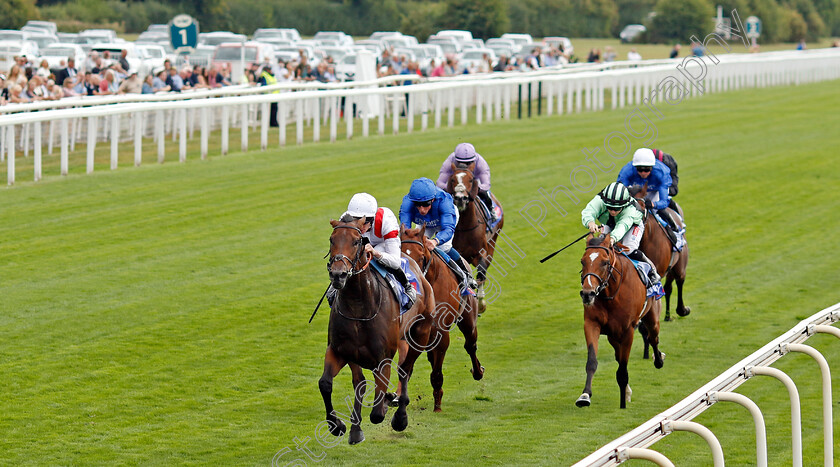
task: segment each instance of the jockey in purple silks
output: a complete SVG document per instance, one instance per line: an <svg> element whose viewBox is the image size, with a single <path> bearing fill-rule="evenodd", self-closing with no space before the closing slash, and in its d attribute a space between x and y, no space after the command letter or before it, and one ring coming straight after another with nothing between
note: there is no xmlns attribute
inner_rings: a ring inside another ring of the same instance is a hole
<svg viewBox="0 0 840 467"><path fill-rule="evenodd" d="M453 174L453 164L469 164L475 162L475 167L473 173L474 178L478 181L479 187L479 192L478 196L485 205L490 215L490 225L498 220L495 213L490 193L490 169L485 159L479 154L475 150L474 146L469 143L460 143L456 147L454 152L449 155L442 165L439 177L435 185L446 191L448 182Z"/></svg>

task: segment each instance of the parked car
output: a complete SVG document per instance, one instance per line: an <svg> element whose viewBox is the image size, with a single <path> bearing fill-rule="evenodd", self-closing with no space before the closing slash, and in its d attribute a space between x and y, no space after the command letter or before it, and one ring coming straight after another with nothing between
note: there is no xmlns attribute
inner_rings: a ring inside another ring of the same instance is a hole
<svg viewBox="0 0 840 467"><path fill-rule="evenodd" d="M442 36L444 37L431 36L427 42L429 44L438 45L443 51L446 56L450 56L458 58L462 52L462 48L459 42L458 42L452 37Z"/></svg>
<svg viewBox="0 0 840 467"><path fill-rule="evenodd" d="M98 43L92 45L91 50L97 52L101 55L107 50L110 54L113 60L117 60L120 56L123 50L127 51L126 59L130 67L130 71L136 70L141 78L146 76L152 69L144 63L143 59L138 52L135 45L127 42L115 43L111 43Z"/></svg>
<svg viewBox="0 0 840 467"><path fill-rule="evenodd" d="M350 53L345 55L335 63L335 70L336 78L340 81L352 81L355 79L356 69L356 61L357 55L354 53Z"/></svg>
<svg viewBox="0 0 840 467"><path fill-rule="evenodd" d="M632 42L637 39L641 35L646 32L646 26L639 24L631 24L624 27L624 29L620 32L619 36L622 43L628 43Z"/></svg>
<svg viewBox="0 0 840 467"><path fill-rule="evenodd" d="M273 43L276 40L288 41L292 43L300 40L300 36L296 29L282 28L259 28L254 33L253 40L263 42L269 42Z"/></svg>
<svg viewBox="0 0 840 467"><path fill-rule="evenodd" d="M490 60L489 69L488 71L492 71L492 68L497 64L498 60L493 50L487 48L481 49L477 48L464 51L462 56L459 61L459 65L463 71L465 68L471 72L476 72L481 69L482 63L488 59Z"/></svg>
<svg viewBox="0 0 840 467"><path fill-rule="evenodd" d="M146 32L153 33L164 34L169 35L169 28L167 24L151 24L147 27Z"/></svg>
<svg viewBox="0 0 840 467"><path fill-rule="evenodd" d="M134 44L138 52L138 55L142 60L148 71L150 71L156 68L164 66L164 62L168 58L164 47L158 45L144 44Z"/></svg>
<svg viewBox="0 0 840 467"><path fill-rule="evenodd" d="M497 57L505 56L506 57L510 57L514 55L514 46L502 43L495 43L493 44L487 44L486 48L493 50Z"/></svg>
<svg viewBox="0 0 840 467"><path fill-rule="evenodd" d="M560 49L561 44L563 50L565 54L570 55L574 52L574 48L570 40L566 37L554 36L549 37L545 37L542 42L547 46Z"/></svg>
<svg viewBox="0 0 840 467"><path fill-rule="evenodd" d="M57 36L53 35L35 34L29 35L29 40L34 42L38 45L39 49L44 48L52 44L59 42Z"/></svg>
<svg viewBox="0 0 840 467"><path fill-rule="evenodd" d="M320 31L315 34L314 39L317 40L336 40L340 44L347 47L354 45L352 37L343 32L337 31Z"/></svg>
<svg viewBox="0 0 840 467"><path fill-rule="evenodd" d="M79 32L80 37L86 37L93 38L96 42L103 43L113 43L118 42L118 38L115 31L110 29L90 29Z"/></svg>
<svg viewBox="0 0 840 467"><path fill-rule="evenodd" d="M0 41L0 70L9 70L14 63L14 56L23 56L33 60L38 57L38 51L37 46L35 43L28 41Z"/></svg>
<svg viewBox="0 0 840 467"><path fill-rule="evenodd" d="M534 42L532 37L530 34L518 33L505 33L499 38L512 40L517 48L516 53L519 53L521 48L526 44L532 43Z"/></svg>
<svg viewBox="0 0 840 467"><path fill-rule="evenodd" d="M244 55L244 66L249 66L255 63L262 65L267 61L271 64L276 63L275 50L271 45L253 41L244 42L244 52L243 49L243 43L237 42L220 44L216 50L211 63L212 66L230 66L231 70L231 79L233 83L239 83L242 77L242 59Z"/></svg>
<svg viewBox="0 0 840 467"><path fill-rule="evenodd" d="M51 44L40 50L40 59L46 59L52 72L57 72L61 67L62 61L66 65L67 60L72 57L75 61L76 67L79 71L83 71L84 67L86 54L78 44L70 43L59 43Z"/></svg>
<svg viewBox="0 0 840 467"><path fill-rule="evenodd" d="M215 46L199 45L190 53L178 54L174 61L176 68L181 68L186 65L208 67L209 67L213 58L216 48Z"/></svg>
<svg viewBox="0 0 840 467"><path fill-rule="evenodd" d="M211 46L217 46L223 43L244 42L248 39L244 34L237 34L227 31L216 31L214 32L200 33L198 41L199 44Z"/></svg>
<svg viewBox="0 0 840 467"><path fill-rule="evenodd" d="M437 32L434 36L441 37L452 37L456 39L456 41L462 44L474 40L471 31L461 30L443 30Z"/></svg>
<svg viewBox="0 0 840 467"><path fill-rule="evenodd" d="M24 27L33 27L49 31L52 34L57 34L58 31L56 23L49 21L32 20L28 20Z"/></svg>
<svg viewBox="0 0 840 467"><path fill-rule="evenodd" d="M78 35L72 41L80 46L86 53L90 53L92 45L99 42L93 37Z"/></svg>
<svg viewBox="0 0 840 467"><path fill-rule="evenodd" d="M26 40L30 37L30 33L22 31L16 30L0 30L0 41L14 41L21 42Z"/></svg>
<svg viewBox="0 0 840 467"><path fill-rule="evenodd" d="M355 42L354 48L358 48L361 47L368 50L372 51L376 56L380 56L385 49L385 44L381 40L375 39L367 39Z"/></svg>
<svg viewBox="0 0 840 467"><path fill-rule="evenodd" d="M381 40L386 37L391 36L400 36L403 34L397 31L378 31L373 33L369 36L369 40Z"/></svg>
<svg viewBox="0 0 840 467"><path fill-rule="evenodd" d="M343 47L322 47L319 49L325 57L329 56L336 62L344 56L350 53L350 49Z"/></svg>

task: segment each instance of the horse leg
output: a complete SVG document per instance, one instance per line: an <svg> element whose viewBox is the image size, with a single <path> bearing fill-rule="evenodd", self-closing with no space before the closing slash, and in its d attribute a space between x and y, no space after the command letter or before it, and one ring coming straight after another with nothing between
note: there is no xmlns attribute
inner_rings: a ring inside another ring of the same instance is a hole
<svg viewBox="0 0 840 467"><path fill-rule="evenodd" d="M666 277L666 281L663 287L665 293L666 309L664 320L667 321L671 321L670 310L670 301L672 290L672 283L674 279L674 274L673 269L667 273Z"/></svg>
<svg viewBox="0 0 840 467"><path fill-rule="evenodd" d="M397 393L387 392L385 396L386 397L386 401L389 407L398 407L398 397L402 390L402 383L398 382ZM406 357L409 347L408 342L404 340L400 340L398 344L399 358L399 365L402 365Z"/></svg>
<svg viewBox="0 0 840 467"><path fill-rule="evenodd" d="M449 332L435 331L439 332L441 337L437 346L426 354L432 368L430 376L430 382L433 388L434 404L434 411L440 413L441 409L443 392L442 388L444 379L442 368L446 353L450 343Z"/></svg>
<svg viewBox="0 0 840 467"><path fill-rule="evenodd" d="M648 333L646 337L646 344L649 342L653 350L654 356L654 365L657 369L662 368L664 361L664 354L660 352L658 345L659 345L659 333L660 331L659 318L661 310L661 305L651 298L647 300L653 300L650 311L643 317L643 323Z"/></svg>
<svg viewBox="0 0 840 467"><path fill-rule="evenodd" d="M471 373L474 379L478 381L482 379L484 374L484 368L480 363L476 355L477 347L477 328L476 323L477 319L476 310L474 310L473 303L467 303L466 308L462 314L462 319L458 321L458 326L465 338L465 342L464 347L471 359L472 366Z"/></svg>
<svg viewBox="0 0 840 467"><path fill-rule="evenodd" d="M477 268L477 273L476 280L479 285L477 293L478 307L478 315L483 314L486 310L487 305L485 295L484 285L486 281L486 272L492 259L484 255L482 255Z"/></svg>
<svg viewBox="0 0 840 467"><path fill-rule="evenodd" d="M422 351L412 346L407 346L407 351L403 359L401 349L401 357L398 371L400 388L398 400L398 407L391 421L391 425L394 430L400 432L406 429L408 422L406 407L410 402L407 385L413 371L414 364ZM429 326L423 326L415 325L411 331L414 334L413 341L427 343L428 339Z"/></svg>
<svg viewBox="0 0 840 467"><path fill-rule="evenodd" d="M646 327L644 322L640 322L638 328L644 344L643 359L649 359L650 357L649 353L650 345L648 338L648 331Z"/></svg>
<svg viewBox="0 0 840 467"><path fill-rule="evenodd" d="M329 426L330 433L335 436L343 436L346 431L345 425L340 418L336 416L331 399L334 378L346 363L343 359L336 355L332 348L328 346L325 356L324 363L324 371L319 381L319 387L324 403L326 410L326 420Z"/></svg>
<svg viewBox="0 0 840 467"><path fill-rule="evenodd" d="M598 323L589 319L585 319L584 328L588 354L586 366L586 380L585 387L582 394L575 403L577 407L586 407L590 405L592 392L591 387L592 380L598 365L597 356L598 346L598 342L600 334L600 327Z"/></svg>
<svg viewBox="0 0 840 467"><path fill-rule="evenodd" d="M386 395L390 381L391 366L394 360L386 358L380 364L373 372L375 384L375 403L370 415L370 421L374 424L380 424L384 419L387 411L388 403Z"/></svg>
<svg viewBox="0 0 840 467"><path fill-rule="evenodd" d="M678 299L676 311L679 316L683 317L689 315L690 311L691 311L689 307L685 306L683 300L683 286L685 279L685 274L683 274L682 277L677 277L676 280L678 292Z"/></svg>
<svg viewBox="0 0 840 467"><path fill-rule="evenodd" d="M358 364L351 363L349 364L352 374L352 378L355 396L351 421L352 422L349 439L349 444L354 445L360 443L366 439L360 426L361 420L361 412L362 400L364 399L367 387L362 369Z"/></svg>
<svg viewBox="0 0 840 467"><path fill-rule="evenodd" d="M629 386L628 364L634 332L627 332L623 339L613 338L609 339L615 350L615 357L618 364L618 368L616 372L616 378L620 391L620 409L626 409L626 403L630 401L632 391Z"/></svg>

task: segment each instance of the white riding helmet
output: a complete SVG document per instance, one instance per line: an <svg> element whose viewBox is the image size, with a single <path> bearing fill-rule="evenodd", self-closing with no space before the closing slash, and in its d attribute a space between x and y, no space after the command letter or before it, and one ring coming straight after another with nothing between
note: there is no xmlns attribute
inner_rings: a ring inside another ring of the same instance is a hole
<svg viewBox="0 0 840 467"><path fill-rule="evenodd" d="M632 165L635 166L651 167L655 165L655 159L656 159L652 150L648 148L641 148L636 150L633 156Z"/></svg>
<svg viewBox="0 0 840 467"><path fill-rule="evenodd" d="M376 199L371 195L367 193L357 193L350 200L346 213L347 214L354 217L374 217L378 208Z"/></svg>

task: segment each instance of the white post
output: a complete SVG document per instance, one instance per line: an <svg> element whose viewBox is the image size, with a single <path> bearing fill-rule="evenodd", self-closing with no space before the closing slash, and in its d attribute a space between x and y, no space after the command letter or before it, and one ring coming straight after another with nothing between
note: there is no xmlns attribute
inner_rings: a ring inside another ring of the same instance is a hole
<svg viewBox="0 0 840 467"><path fill-rule="evenodd" d="M434 98L435 126L436 129L441 127L442 111L441 102L444 94L440 91L438 91L433 94Z"/></svg>
<svg viewBox="0 0 840 467"><path fill-rule="evenodd" d="M426 131L428 127L429 100L429 95L426 91L422 93L416 93L416 98L421 99L421 131Z"/></svg>
<svg viewBox="0 0 840 467"><path fill-rule="evenodd" d="M34 181L39 181L41 178L41 173L42 151L41 144L42 146L41 137L41 122L39 121L34 123L34 139L35 137L34 146Z"/></svg>
<svg viewBox="0 0 840 467"><path fill-rule="evenodd" d="M200 111L200 151L202 160L206 160L208 154L209 132L208 111L208 107L202 107Z"/></svg>
<svg viewBox="0 0 840 467"><path fill-rule="evenodd" d="M385 116L386 110L385 95L383 94L379 95L377 99L379 108L378 123L378 131L377 129L379 135L385 135Z"/></svg>
<svg viewBox="0 0 840 467"><path fill-rule="evenodd" d="M466 126L468 119L468 109L467 104L468 94L467 89L462 89L461 96L461 124Z"/></svg>
<svg viewBox="0 0 840 467"><path fill-rule="evenodd" d="M89 174L94 171L94 154L97 134L97 128L96 117L90 116L88 118L87 137L86 172Z"/></svg>
<svg viewBox="0 0 840 467"><path fill-rule="evenodd" d="M68 173L68 162L69 158L68 147L68 119L62 119L60 125L60 172L62 176L66 176Z"/></svg>
<svg viewBox="0 0 840 467"><path fill-rule="evenodd" d="M15 134L14 125L9 125L8 135L7 142L8 140L7 148L8 146L7 167L7 181L8 185L13 185L15 181Z"/></svg>
<svg viewBox="0 0 840 467"><path fill-rule="evenodd" d="M296 145L303 145L304 133L304 127L303 104L303 100L298 98L295 102L296 131Z"/></svg>
<svg viewBox="0 0 840 467"><path fill-rule="evenodd" d="M249 121L248 108L248 104L243 104L240 109L242 121L241 122L241 152L247 152L248 144Z"/></svg>
<svg viewBox="0 0 840 467"><path fill-rule="evenodd" d="M161 109L156 112L156 126L155 130L157 137L157 155L158 163L163 163L165 156L165 150L164 146L165 142L164 127L164 113ZM224 138L223 143L224 145Z"/></svg>
<svg viewBox="0 0 840 467"><path fill-rule="evenodd" d="M266 102L261 104L261 135L260 144L261 150L265 151L267 148L268 134L269 120L269 116L270 104Z"/></svg>
<svg viewBox="0 0 840 467"><path fill-rule="evenodd" d="M407 133L412 133L414 126L414 120L416 104L416 95L408 93L405 94L406 102L405 111L407 126Z"/></svg>
<svg viewBox="0 0 840 467"><path fill-rule="evenodd" d="M142 161L142 123L145 116L144 112L135 112L134 117L134 166L140 166Z"/></svg>
<svg viewBox="0 0 840 467"><path fill-rule="evenodd" d="M187 140L187 114L186 109L182 109L178 112L180 121L179 128L179 162L186 162Z"/></svg>
<svg viewBox="0 0 840 467"><path fill-rule="evenodd" d="M335 142L337 138L338 109L339 101L339 97L332 97L329 102L330 108L329 122L330 126L329 128L330 134L330 142ZM380 119L381 122L381 116Z"/></svg>
<svg viewBox="0 0 840 467"><path fill-rule="evenodd" d="M394 92L392 100L392 126L393 134L398 134L399 129L400 107L400 101L399 94L395 93Z"/></svg>
<svg viewBox="0 0 840 467"><path fill-rule="evenodd" d="M446 91L447 95L448 119L448 127L454 127L454 113L455 101L454 103L455 95L455 89L450 89Z"/></svg>
<svg viewBox="0 0 840 467"><path fill-rule="evenodd" d="M821 353L809 345L790 343L792 344L786 344L788 349L793 352L799 352L807 354L817 362L820 368L822 380L822 388L824 432L824 465L827 467L833 466L833 431L832 400L832 389L830 369L826 360Z"/></svg>
<svg viewBox="0 0 840 467"><path fill-rule="evenodd" d="M362 103L364 103L364 109L362 109L362 133L363 137L369 137L369 116L370 112L368 110L369 106L369 102L367 98L363 97Z"/></svg>
<svg viewBox="0 0 840 467"><path fill-rule="evenodd" d="M227 155L229 150L229 128L230 124L229 111L229 106L222 106L221 120L221 155Z"/></svg>
<svg viewBox="0 0 840 467"><path fill-rule="evenodd" d="M279 144L281 147L286 145L287 120L286 101L282 101L278 103L278 114L279 136Z"/></svg>
<svg viewBox="0 0 840 467"><path fill-rule="evenodd" d="M50 122L49 130L48 143L48 155L51 155L53 152L54 143L55 135L55 121L51 121L53 122Z"/></svg>
<svg viewBox="0 0 840 467"><path fill-rule="evenodd" d="M321 98L315 98L313 104L314 102L313 111L313 142L320 142L320 134L321 120L320 116L321 102Z"/></svg>
<svg viewBox="0 0 840 467"><path fill-rule="evenodd" d="M756 445L757 467L767 467L767 456L766 429L764 419L759 407L751 400L745 396L737 393L721 391L719 392L713 392L709 394L709 402L722 401L735 402L747 408L752 415L756 429Z"/></svg>
<svg viewBox="0 0 840 467"><path fill-rule="evenodd" d="M800 401L797 389L792 379L782 371L771 367L755 366L746 369L746 377L748 378L754 375L763 375L775 377L784 384L789 393L791 404L792 447L793 467L802 467L802 446L801 423Z"/></svg>
<svg viewBox="0 0 840 467"><path fill-rule="evenodd" d="M118 163L118 150L120 122L120 115L112 115L111 119L110 150L110 166L111 170L117 169Z"/></svg>
<svg viewBox="0 0 840 467"><path fill-rule="evenodd" d="M354 103L352 98L348 95L345 99L345 106L344 110L345 114L346 132L346 137L348 140L352 139L354 127L354 122L353 107Z"/></svg>
<svg viewBox="0 0 840 467"><path fill-rule="evenodd" d="M724 467L724 457L722 448L720 443L712 432L704 426L696 422L688 421L667 420L662 422L662 432L667 434L673 431L686 431L694 433L702 437L708 443L711 450L713 458L713 465L716 467Z"/></svg>

